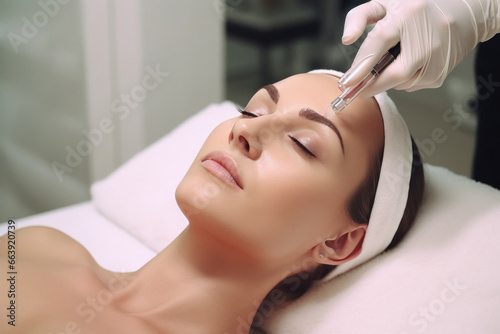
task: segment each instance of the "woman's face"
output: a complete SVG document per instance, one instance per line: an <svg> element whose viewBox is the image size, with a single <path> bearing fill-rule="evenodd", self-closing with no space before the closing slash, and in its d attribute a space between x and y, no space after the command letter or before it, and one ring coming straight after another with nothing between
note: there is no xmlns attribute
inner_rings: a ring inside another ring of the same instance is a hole
<svg viewBox="0 0 500 334"><path fill-rule="evenodd" d="M378 106L373 98L356 100L339 114L333 113L329 104L340 92L338 88L338 78L324 74L299 74L260 89L251 99L244 109L247 113L222 123L210 134L176 192L177 202L190 221L190 225L202 228L212 237L255 259L273 261L289 257L301 257L321 241L341 234L353 226L346 213L346 204L355 190L366 177L370 162L375 153L383 144L383 124Z"/></svg>

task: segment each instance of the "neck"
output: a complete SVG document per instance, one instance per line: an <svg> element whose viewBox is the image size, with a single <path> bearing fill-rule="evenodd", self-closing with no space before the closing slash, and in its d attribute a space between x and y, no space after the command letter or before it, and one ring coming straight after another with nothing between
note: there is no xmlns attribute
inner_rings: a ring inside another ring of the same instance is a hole
<svg viewBox="0 0 500 334"><path fill-rule="evenodd" d="M236 251L230 249L219 240L208 239L205 232L188 227L178 238L135 274L132 282L115 297L114 302L124 312L139 316L163 332L216 333L243 333L247 332L261 302L270 290L281 280L286 268L282 266L272 269L247 259Z"/></svg>

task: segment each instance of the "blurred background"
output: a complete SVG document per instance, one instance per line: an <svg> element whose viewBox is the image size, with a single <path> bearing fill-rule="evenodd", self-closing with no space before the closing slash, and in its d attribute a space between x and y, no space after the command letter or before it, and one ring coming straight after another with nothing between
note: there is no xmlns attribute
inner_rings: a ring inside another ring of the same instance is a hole
<svg viewBox="0 0 500 334"><path fill-rule="evenodd" d="M0 221L19 218L90 199L89 188L93 182L106 176L142 149L163 136L185 119L211 103L230 100L244 106L256 90L266 84L280 80L290 75L320 68L348 69L361 42L346 47L340 43L346 11L364 1L296 0L212 0L203 1L121 0L20 0L0 2ZM425 162L446 167L459 174L470 176L475 134L473 53L452 72L441 88L410 93L395 91L389 92L397 104L421 150Z"/></svg>

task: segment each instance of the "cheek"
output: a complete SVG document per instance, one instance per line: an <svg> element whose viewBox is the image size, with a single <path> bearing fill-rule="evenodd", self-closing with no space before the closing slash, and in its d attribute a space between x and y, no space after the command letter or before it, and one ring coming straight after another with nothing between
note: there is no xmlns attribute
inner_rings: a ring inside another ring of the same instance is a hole
<svg viewBox="0 0 500 334"><path fill-rule="evenodd" d="M248 196L247 205L242 216L246 218L248 227L252 229L253 237L261 243L261 247L267 247L274 255L292 253L299 256L335 231L335 227L340 225L339 221L343 219L345 198L342 193L335 190L333 177L328 178L319 171L305 173L298 170L294 173L281 170L279 174L271 173L259 176L259 185Z"/></svg>
<svg viewBox="0 0 500 334"><path fill-rule="evenodd" d="M219 148L224 145L227 147L228 143L228 139L234 124L235 119L230 119L218 125L209 135L206 139L199 151L197 158L200 158L203 153L205 154L214 149Z"/></svg>
<svg viewBox="0 0 500 334"><path fill-rule="evenodd" d="M307 162L298 161L292 161L285 164L271 167L266 165L260 172L258 178L259 189L256 190L261 193L257 195L261 204L272 203L269 209L273 210L286 217L296 212L308 211L312 217L313 213L331 213L342 201L343 197L343 192L333 170L324 166L315 165Z"/></svg>

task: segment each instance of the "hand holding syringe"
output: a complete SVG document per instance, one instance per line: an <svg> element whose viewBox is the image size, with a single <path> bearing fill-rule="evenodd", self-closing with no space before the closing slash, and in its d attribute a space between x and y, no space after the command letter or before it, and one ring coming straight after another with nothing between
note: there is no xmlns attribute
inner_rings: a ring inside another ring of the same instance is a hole
<svg viewBox="0 0 500 334"><path fill-rule="evenodd" d="M478 43L488 40L500 31L500 0L416 0L408 1L378 0L365 3L351 10L346 17L342 42L347 45L354 43L363 33L367 25L375 24L363 42L353 62L353 68L341 80L344 90L354 87L364 80L384 54L397 43L401 43L401 55L370 85L364 85L363 97L372 96L392 88L400 90L413 91L425 88L435 88L440 86L451 71Z"/></svg>
<svg viewBox="0 0 500 334"><path fill-rule="evenodd" d="M396 59L400 52L400 43L398 43L388 51L365 77L356 85L346 89L343 84L345 80L349 78L350 75L355 74L357 68L351 68L351 72L347 72L339 81L339 88L343 91L340 96L331 102L331 105L334 111L339 112L343 109L363 91L367 87L368 87L381 72Z"/></svg>

